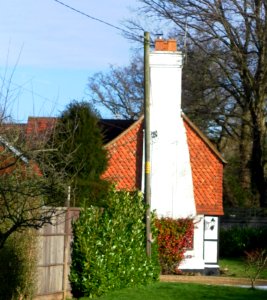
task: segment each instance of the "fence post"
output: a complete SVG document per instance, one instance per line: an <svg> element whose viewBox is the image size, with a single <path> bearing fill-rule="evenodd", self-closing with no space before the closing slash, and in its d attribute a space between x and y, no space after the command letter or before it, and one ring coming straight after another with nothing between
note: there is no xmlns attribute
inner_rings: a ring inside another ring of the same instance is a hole
<svg viewBox="0 0 267 300"><path fill-rule="evenodd" d="M63 300L65 300L67 296L68 286L68 272L69 268L68 267L69 257L70 239L69 241L70 235L69 237L70 231L70 220L69 207L66 208L65 219L65 224L64 243L64 257L63 276Z"/></svg>

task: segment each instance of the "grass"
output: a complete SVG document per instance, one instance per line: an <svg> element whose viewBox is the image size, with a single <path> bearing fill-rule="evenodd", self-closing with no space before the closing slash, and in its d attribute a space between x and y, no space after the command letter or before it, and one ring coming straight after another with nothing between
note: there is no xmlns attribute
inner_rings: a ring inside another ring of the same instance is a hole
<svg viewBox="0 0 267 300"><path fill-rule="evenodd" d="M267 299L267 291L257 290L252 290L247 288L229 287L224 286L202 285L190 283L191 284L183 283L173 283L161 282L146 287L142 287L126 289L109 293L105 296L95 299L104 300L144 300L142 299L151 300L172 300L181 299L185 300L218 299L226 300L231 299L239 300L244 299L251 299L255 300L262 299ZM244 260L240 258L241 259L220 259L219 263L221 270L225 270L223 276L242 278L248 278L248 277L245 271L245 265ZM267 280L267 268L261 274L259 278ZM84 300L89 300L89 298L80 298Z"/></svg>
<svg viewBox="0 0 267 300"><path fill-rule="evenodd" d="M245 263L243 259L238 259L234 258L236 259L220 259L219 263L220 267L220 268L223 272L222 276L236 277L239 278L247 278L248 276L245 271ZM259 279L267 279L267 268L264 268L266 269L262 271L259 277Z"/></svg>
<svg viewBox="0 0 267 300"><path fill-rule="evenodd" d="M131 288L125 289L118 291L112 292L108 294L96 299L103 300L144 300L142 299L151 300L177 300L175 299L192 300L212 299L229 300L231 299L236 300L250 299L257 300L267 300L267 291L259 290L254 290L246 288L229 287L217 286L213 286L193 284L179 283L165 283L161 282L163 283L158 283L144 287ZM80 298L84 300L89 300L89 298Z"/></svg>

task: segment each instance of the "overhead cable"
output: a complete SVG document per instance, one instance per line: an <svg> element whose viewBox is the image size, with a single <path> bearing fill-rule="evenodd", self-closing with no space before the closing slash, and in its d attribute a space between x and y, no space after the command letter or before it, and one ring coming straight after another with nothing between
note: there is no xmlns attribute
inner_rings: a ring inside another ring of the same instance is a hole
<svg viewBox="0 0 267 300"><path fill-rule="evenodd" d="M133 35L132 33L126 30L121 27L114 25L108 22L98 18L94 17L75 8L71 6L64 3L64 2L57 0L53 0L59 4L64 6L72 10L93 20L104 24L115 29L120 31L124 33L129 35Z"/></svg>

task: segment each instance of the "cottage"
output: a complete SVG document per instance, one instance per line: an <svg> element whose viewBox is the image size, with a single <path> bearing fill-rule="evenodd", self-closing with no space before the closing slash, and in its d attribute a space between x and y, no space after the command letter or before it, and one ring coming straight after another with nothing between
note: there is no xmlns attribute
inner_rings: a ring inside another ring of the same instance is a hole
<svg viewBox="0 0 267 300"><path fill-rule="evenodd" d="M176 50L176 42L172 40L165 41L160 39L155 41L155 51L150 53L150 83L151 89L150 93L151 137L151 209L155 209L159 216L167 216L177 218L191 217L195 219L194 242L194 247L186 252L186 258L180 267L183 271L196 271L207 274L218 274L218 238L219 216L223 215L222 192L223 171L224 159L211 143L200 131L181 111L181 97L182 53ZM144 179L144 175L143 116L105 145L109 155L109 163L108 168L103 176L117 184L117 188L129 190L142 189ZM106 127L115 125L108 120L103 120Z"/></svg>
<svg viewBox="0 0 267 300"><path fill-rule="evenodd" d="M151 209L156 211L159 216L166 216L177 218L192 217L195 221L194 239L193 248L186 251L186 258L180 267L183 271L195 271L207 274L217 274L219 270L218 261L218 240L219 216L223 215L222 189L224 159L208 139L181 111L181 84L183 56L176 48L176 41L158 39L155 43L155 51L150 52L150 80L151 92L150 96L151 118ZM103 177L115 183L117 188L131 191L136 189L143 190L144 180L144 116L136 121L126 120L100 120L100 124L105 134L105 147L108 152L109 160L108 167ZM26 131L28 135L44 133L51 130L56 122L56 118L40 118L29 118Z"/></svg>

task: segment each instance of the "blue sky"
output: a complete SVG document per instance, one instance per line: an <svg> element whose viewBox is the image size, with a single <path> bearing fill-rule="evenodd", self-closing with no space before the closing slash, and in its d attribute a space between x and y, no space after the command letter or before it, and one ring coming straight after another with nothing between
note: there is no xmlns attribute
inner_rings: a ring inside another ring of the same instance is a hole
<svg viewBox="0 0 267 300"><path fill-rule="evenodd" d="M127 65L130 57L130 48L135 46L124 38L119 31L74 12L52 0L9 0L0 2L0 42L1 46L0 59L0 74L1 78L9 79L14 71L10 87L10 95L9 108L14 119L19 122L25 122L29 116L54 116L59 114L71 100L75 99L79 100L86 99L86 90L87 78L95 72L107 70L110 64L117 65ZM61 0L65 3L90 15L121 27L121 22L125 19L134 17L134 13L130 10L139 4L136 0Z"/></svg>

